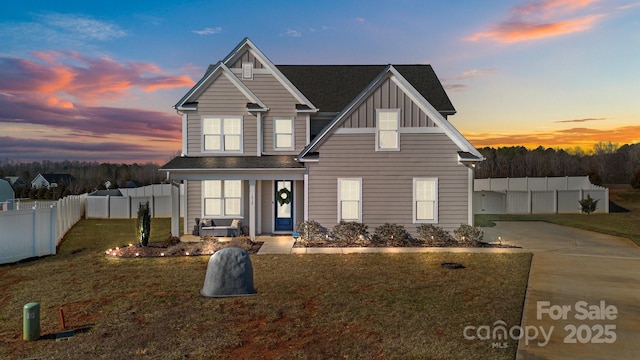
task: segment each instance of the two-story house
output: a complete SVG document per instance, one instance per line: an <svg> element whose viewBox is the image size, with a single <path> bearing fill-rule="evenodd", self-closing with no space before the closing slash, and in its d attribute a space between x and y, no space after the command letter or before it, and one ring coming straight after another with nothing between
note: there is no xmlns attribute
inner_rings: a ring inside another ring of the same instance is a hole
<svg viewBox="0 0 640 360"><path fill-rule="evenodd" d="M185 231L192 228L196 218L241 219L252 238L260 234L292 233L297 222L314 219L329 229L342 220L363 222L373 228L386 222L404 225L415 236L417 224L430 223L451 230L463 224L473 224L472 201L473 167L483 157L446 119L456 111L430 65L274 65L247 37L221 61L209 67L205 74L174 107L182 115L183 153L162 167L171 179L184 181Z"/></svg>

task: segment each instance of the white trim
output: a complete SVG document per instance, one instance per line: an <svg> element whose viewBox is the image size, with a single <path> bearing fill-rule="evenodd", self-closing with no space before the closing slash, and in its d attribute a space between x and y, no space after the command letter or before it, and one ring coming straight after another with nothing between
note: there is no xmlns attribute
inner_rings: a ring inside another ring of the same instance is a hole
<svg viewBox="0 0 640 360"><path fill-rule="evenodd" d="M263 66L264 68L268 69L281 84L299 103L302 103L317 111L317 108L282 74L277 68L253 43L249 38L244 38L222 61L222 63L227 64L236 61L241 53L248 47L248 52L254 56Z"/></svg>
<svg viewBox="0 0 640 360"><path fill-rule="evenodd" d="M248 99L252 102L256 103L262 107L263 109L267 109L267 106L239 79L235 76L225 64L221 64L221 68L223 69L223 73Z"/></svg>
<svg viewBox="0 0 640 360"><path fill-rule="evenodd" d="M261 157L263 150L263 142L262 125L263 117L261 112L258 112L257 115L257 157Z"/></svg>
<svg viewBox="0 0 640 360"><path fill-rule="evenodd" d="M439 127L441 127L448 136L461 150L469 152L477 156L481 159L485 159L482 155L467 139L424 98L392 65L388 69L392 74L391 79L424 113Z"/></svg>
<svg viewBox="0 0 640 360"><path fill-rule="evenodd" d="M469 186L468 184L468 224L472 226L474 226L474 212L473 205L474 183L474 169L470 167L468 169ZM557 209L557 203L556 205L556 211ZM557 200L557 195L555 199Z"/></svg>
<svg viewBox="0 0 640 360"><path fill-rule="evenodd" d="M266 111L268 110L265 104L236 76L233 73L224 63L220 62L215 65L217 66L204 77L173 107L178 110L197 110L197 107L182 107L186 103L191 102L199 97L208 88L210 84L222 74L250 101L248 102L256 103Z"/></svg>
<svg viewBox="0 0 640 360"><path fill-rule="evenodd" d="M359 188L358 213L358 217L357 221L362 223L363 219L362 214L363 204L363 200L362 177L358 178L338 178L337 181L337 222L344 221L342 220L341 197L341 185L342 181L359 181ZM353 221L352 219L347 221Z"/></svg>
<svg viewBox="0 0 640 360"><path fill-rule="evenodd" d="M305 146L307 146L309 144L310 140L310 113L307 113L305 119L306 134L305 141Z"/></svg>
<svg viewBox="0 0 640 360"><path fill-rule="evenodd" d="M434 127L400 127L399 134L447 134L442 128ZM375 134L377 129L372 127L354 128L341 128L334 130L333 134Z"/></svg>
<svg viewBox="0 0 640 360"><path fill-rule="evenodd" d="M444 130L442 128L436 127L401 127L399 131L400 134L446 134Z"/></svg>
<svg viewBox="0 0 640 360"><path fill-rule="evenodd" d="M249 235L251 240L255 240L256 234L256 208L257 204L256 191L256 180L249 180Z"/></svg>
<svg viewBox="0 0 640 360"><path fill-rule="evenodd" d="M257 68L254 66L253 70L253 74L256 75L270 75L271 71L269 69L263 68ZM230 68L231 72L238 76L240 79L242 76L242 69L240 68Z"/></svg>
<svg viewBox="0 0 640 360"><path fill-rule="evenodd" d="M289 152L295 150L295 117L280 116L272 117L273 127L272 125L273 131L273 151L280 152L284 151ZM290 120L291 124L291 146L287 148L279 148L275 145L277 145L277 141L276 122L278 120Z"/></svg>
<svg viewBox="0 0 640 360"><path fill-rule="evenodd" d="M256 180L256 204L257 210L256 219L256 223L259 228L256 229L256 234L261 234L262 232L262 203L261 205L262 199L262 180Z"/></svg>
<svg viewBox="0 0 640 360"><path fill-rule="evenodd" d="M243 80L253 80L254 70L254 66L253 62L242 62L241 67L241 76Z"/></svg>
<svg viewBox="0 0 640 360"><path fill-rule="evenodd" d="M413 223L416 224L424 223L429 224L437 224L439 220L439 182L437 177L413 177L412 195ZM416 189L416 185L417 181L431 181L435 182L435 197L433 206L434 220L417 220L417 210Z"/></svg>
<svg viewBox="0 0 640 360"><path fill-rule="evenodd" d="M298 155L302 161L306 155L314 150L326 137L335 132L337 125L342 122L343 118L348 114L368 95L378 86L381 80L385 78L388 73L391 73L390 79L436 124L462 151L467 151L478 157L481 162L484 158L481 153L470 144L466 138L427 101L393 66L390 65L380 74L344 109L335 118L325 130L321 133Z"/></svg>
<svg viewBox="0 0 640 360"><path fill-rule="evenodd" d="M189 193L188 180L183 180L184 188L184 196L180 197L183 203L182 208L184 212L183 217L183 228L184 234L191 234L191 230L189 228L189 218L188 195ZM195 224L195 220L194 218L194 222Z"/></svg>
<svg viewBox="0 0 640 360"><path fill-rule="evenodd" d="M374 134L376 133L376 129L371 127L368 127L364 128L338 128L332 133L337 134Z"/></svg>
<svg viewBox="0 0 640 360"><path fill-rule="evenodd" d="M305 172L303 181L304 191L304 205L303 203L304 211L304 221L308 221L309 219L309 176L307 172L306 174Z"/></svg>
<svg viewBox="0 0 640 360"><path fill-rule="evenodd" d="M206 154L218 154L235 155L244 153L244 116L238 115L201 115L201 127L200 131L201 137L201 153ZM205 136L208 135L204 133L204 120L210 118L214 119L219 118L220 120L220 142L221 150L207 150L205 147ZM236 119L240 118L239 151L231 150L225 150L225 143L224 139L225 135L224 130L224 123L225 119Z"/></svg>
<svg viewBox="0 0 640 360"><path fill-rule="evenodd" d="M358 96L349 103L349 105L338 114L321 133L316 136L311 144L310 144L299 154L299 158L302 159L315 147L319 144L322 139L332 133L337 124L340 123L344 116L350 112L360 101L363 98L373 89L384 76L387 73L390 66L388 66L387 69L377 76Z"/></svg>
<svg viewBox="0 0 640 360"><path fill-rule="evenodd" d="M244 219L244 180L238 179L219 179L206 179L201 181L201 218L218 219ZM220 199L222 199L222 215L205 215L205 181L221 181L221 195ZM224 195L224 183L227 181L240 181L240 211L239 215L229 215L225 214L225 202L226 198Z"/></svg>
<svg viewBox="0 0 640 360"><path fill-rule="evenodd" d="M391 108L387 109L379 108L375 110L375 126L376 124L375 133L375 150L382 152L388 152L399 151L401 150L400 141L400 130L401 110L397 108ZM379 142L380 133L379 118L381 113L396 113L396 147L392 148L381 148Z"/></svg>
<svg viewBox="0 0 640 360"><path fill-rule="evenodd" d="M187 113L182 113L182 153L184 156L188 155L187 140L188 131L187 127L188 121L188 117Z"/></svg>

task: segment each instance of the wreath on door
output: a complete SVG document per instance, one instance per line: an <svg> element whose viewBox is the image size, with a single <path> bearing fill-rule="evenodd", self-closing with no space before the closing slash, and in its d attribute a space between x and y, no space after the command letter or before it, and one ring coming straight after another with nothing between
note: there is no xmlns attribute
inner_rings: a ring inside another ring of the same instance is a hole
<svg viewBox="0 0 640 360"><path fill-rule="evenodd" d="M282 205L289 204L291 201L292 192L286 188L281 188L277 193L277 200L279 204L280 205Z"/></svg>

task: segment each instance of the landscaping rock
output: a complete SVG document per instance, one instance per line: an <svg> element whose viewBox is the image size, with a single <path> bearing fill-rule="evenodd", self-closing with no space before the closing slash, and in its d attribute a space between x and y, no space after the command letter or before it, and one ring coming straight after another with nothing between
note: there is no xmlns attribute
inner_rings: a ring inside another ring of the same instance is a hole
<svg viewBox="0 0 640 360"><path fill-rule="evenodd" d="M200 293L207 297L224 297L246 295L251 295L256 293L253 283L253 270L251 261L249 255L244 249L232 247L219 250L211 256L208 263L204 286Z"/></svg>

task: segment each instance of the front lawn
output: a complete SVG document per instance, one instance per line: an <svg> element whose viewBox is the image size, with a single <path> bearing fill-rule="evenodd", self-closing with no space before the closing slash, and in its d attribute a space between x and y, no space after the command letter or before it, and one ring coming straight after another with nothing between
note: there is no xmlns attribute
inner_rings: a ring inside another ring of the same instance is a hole
<svg viewBox="0 0 640 360"><path fill-rule="evenodd" d="M202 297L199 292L203 285L208 257L190 257L127 259L105 258L104 249L132 242L135 220L82 220L67 235L59 255L20 264L0 266L0 358L210 359L386 359L401 358L514 359L517 343L510 339L506 349L493 348L491 341L465 340L462 333L466 326L490 326L500 319L510 326L519 325L531 258L531 254L455 254L451 253L328 255L252 255L257 296L220 299ZM40 302L42 333L46 338L60 330L59 308L63 307L69 328L84 329L68 341L43 340L28 342L22 340L22 306L31 301ZM168 234L169 220L153 219L152 241L160 241ZM442 269L442 262L460 262L466 269Z"/></svg>

